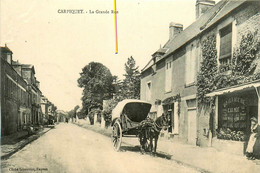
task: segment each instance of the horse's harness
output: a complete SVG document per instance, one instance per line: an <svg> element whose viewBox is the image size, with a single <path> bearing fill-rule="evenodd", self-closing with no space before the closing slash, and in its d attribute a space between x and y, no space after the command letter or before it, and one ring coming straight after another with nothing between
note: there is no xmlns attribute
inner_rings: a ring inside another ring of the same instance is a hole
<svg viewBox="0 0 260 173"><path fill-rule="evenodd" d="M149 122L149 126L153 127L154 130L159 133L160 132L162 128L169 127L167 125L163 125L161 126L156 123L156 121L152 121L154 122Z"/></svg>
<svg viewBox="0 0 260 173"><path fill-rule="evenodd" d="M168 127L168 125L164 125L160 126L155 122L157 121L154 121L154 130L158 132L160 132L160 130L166 127ZM158 130L158 128L159 128L159 129Z"/></svg>

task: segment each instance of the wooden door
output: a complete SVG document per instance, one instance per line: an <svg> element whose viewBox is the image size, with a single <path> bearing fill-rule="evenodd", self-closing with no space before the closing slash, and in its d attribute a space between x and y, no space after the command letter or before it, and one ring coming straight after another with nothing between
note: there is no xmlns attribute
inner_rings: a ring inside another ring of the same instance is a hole
<svg viewBox="0 0 260 173"><path fill-rule="evenodd" d="M191 145L196 145L197 132L196 123L196 109L192 109L194 110L188 110L188 143L193 144Z"/></svg>

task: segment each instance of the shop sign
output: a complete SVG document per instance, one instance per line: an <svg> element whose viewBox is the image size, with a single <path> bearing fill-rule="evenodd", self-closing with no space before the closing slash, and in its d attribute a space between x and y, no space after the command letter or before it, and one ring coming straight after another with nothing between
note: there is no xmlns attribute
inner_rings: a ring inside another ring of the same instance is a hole
<svg viewBox="0 0 260 173"><path fill-rule="evenodd" d="M238 97L230 97L232 98L228 98L224 103L223 105L225 108L228 104L235 103L240 103L245 106L245 99Z"/></svg>
<svg viewBox="0 0 260 173"><path fill-rule="evenodd" d="M242 129L246 128L246 112L245 99L237 97L230 97L232 98L228 98L223 104L222 115L222 124L224 128L237 129Z"/></svg>

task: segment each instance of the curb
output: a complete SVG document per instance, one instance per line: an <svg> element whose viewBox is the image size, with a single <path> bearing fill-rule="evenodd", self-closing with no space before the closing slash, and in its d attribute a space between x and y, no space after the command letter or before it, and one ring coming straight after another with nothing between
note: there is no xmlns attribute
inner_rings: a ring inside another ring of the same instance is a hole
<svg viewBox="0 0 260 173"><path fill-rule="evenodd" d="M39 137L43 135L52 129L53 128L49 128L49 129L42 133L38 135L34 136L32 136L32 138L27 141L26 141L23 143L18 147L13 150L7 154L1 156L1 160L5 160L7 159L18 151L25 147L25 146L39 138Z"/></svg>
<svg viewBox="0 0 260 173"><path fill-rule="evenodd" d="M174 159L172 156L169 160L175 161L177 163L184 166L194 169L202 173L211 173L211 172L203 168L201 168L191 164L185 162L177 159ZM78 124L74 123L73 124L85 129L87 129L100 134L107 137L111 137L106 134L104 134L100 133L100 131L85 127L82 126ZM166 153L158 150L157 153L167 155L169 155L169 153ZM135 145L125 142L122 141L122 143L126 144L130 146L134 146Z"/></svg>

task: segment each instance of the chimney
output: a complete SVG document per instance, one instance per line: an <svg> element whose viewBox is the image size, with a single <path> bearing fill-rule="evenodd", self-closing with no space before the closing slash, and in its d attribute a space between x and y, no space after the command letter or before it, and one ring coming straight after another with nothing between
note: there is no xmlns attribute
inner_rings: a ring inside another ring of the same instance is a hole
<svg viewBox="0 0 260 173"><path fill-rule="evenodd" d="M169 24L169 39L172 39L182 31L183 31L183 25L181 24L176 23L172 22Z"/></svg>
<svg viewBox="0 0 260 173"><path fill-rule="evenodd" d="M215 1L211 0L197 0L196 5L196 19L197 19L208 10L215 5Z"/></svg>

